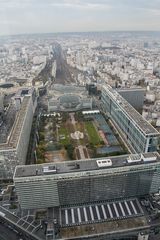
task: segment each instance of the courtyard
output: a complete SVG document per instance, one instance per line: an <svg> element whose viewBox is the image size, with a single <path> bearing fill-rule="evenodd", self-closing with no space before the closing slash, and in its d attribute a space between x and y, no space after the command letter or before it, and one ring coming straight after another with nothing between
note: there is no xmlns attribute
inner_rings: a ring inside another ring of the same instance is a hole
<svg viewBox="0 0 160 240"><path fill-rule="evenodd" d="M36 152L37 163L53 162L70 160L91 158L102 157L106 157L114 155L118 155L126 153L126 150L118 135L110 124L101 113L97 114L89 114L85 115L80 111L78 112L65 113L61 113L55 112L56 113L43 114L40 119L38 135L38 142Z"/></svg>

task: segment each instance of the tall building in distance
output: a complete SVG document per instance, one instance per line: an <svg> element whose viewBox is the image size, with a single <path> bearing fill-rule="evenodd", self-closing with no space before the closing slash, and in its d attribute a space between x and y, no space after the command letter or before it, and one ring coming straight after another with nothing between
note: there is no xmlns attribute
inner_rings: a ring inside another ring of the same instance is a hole
<svg viewBox="0 0 160 240"><path fill-rule="evenodd" d="M108 85L104 85L102 88L102 97L103 109L105 113L119 132L123 138L128 144L130 151L134 153L141 153L152 152L157 150L158 142L159 136L160 138L160 133L149 123L121 96L118 92Z"/></svg>

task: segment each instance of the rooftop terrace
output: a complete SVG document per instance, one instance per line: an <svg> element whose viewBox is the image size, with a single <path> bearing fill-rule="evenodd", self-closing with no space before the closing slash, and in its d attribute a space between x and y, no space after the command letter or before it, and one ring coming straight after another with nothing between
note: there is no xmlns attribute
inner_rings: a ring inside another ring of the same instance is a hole
<svg viewBox="0 0 160 240"><path fill-rule="evenodd" d="M107 222L99 223L84 225L76 226L61 228L60 231L61 238L66 239L75 239L79 237L80 237L83 239L86 237L94 235L94 236L97 235L97 236L107 234L107 235L124 232L126 231L128 232L134 230L138 231L140 229L147 228L147 221L145 217L135 217L135 218L111 221Z"/></svg>

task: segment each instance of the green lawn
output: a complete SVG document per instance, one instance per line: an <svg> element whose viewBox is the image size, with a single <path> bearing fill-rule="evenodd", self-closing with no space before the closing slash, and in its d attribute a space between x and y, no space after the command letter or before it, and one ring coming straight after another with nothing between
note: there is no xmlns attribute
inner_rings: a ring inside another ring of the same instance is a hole
<svg viewBox="0 0 160 240"><path fill-rule="evenodd" d="M60 140L59 141L62 145L66 145L70 144L70 138L68 129L67 129L64 127L60 127L60 129L58 131ZM61 139L61 136L64 136L64 139Z"/></svg>
<svg viewBox="0 0 160 240"><path fill-rule="evenodd" d="M85 122L85 127L88 133L89 137L90 144L91 143L93 144L96 145L100 144L101 140L92 122Z"/></svg>

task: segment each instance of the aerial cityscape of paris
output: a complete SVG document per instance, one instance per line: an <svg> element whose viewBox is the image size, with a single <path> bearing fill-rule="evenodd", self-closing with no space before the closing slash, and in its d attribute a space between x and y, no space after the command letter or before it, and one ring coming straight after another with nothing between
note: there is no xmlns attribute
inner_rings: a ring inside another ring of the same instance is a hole
<svg viewBox="0 0 160 240"><path fill-rule="evenodd" d="M160 240L160 27L159 23L160 15L160 0L137 0L133 2L129 0L22 0L0 0L0 240Z"/></svg>

